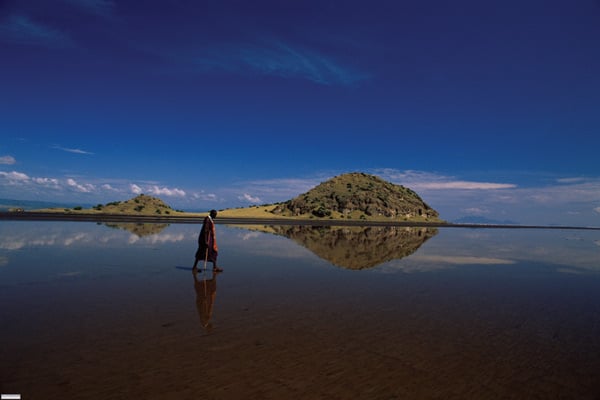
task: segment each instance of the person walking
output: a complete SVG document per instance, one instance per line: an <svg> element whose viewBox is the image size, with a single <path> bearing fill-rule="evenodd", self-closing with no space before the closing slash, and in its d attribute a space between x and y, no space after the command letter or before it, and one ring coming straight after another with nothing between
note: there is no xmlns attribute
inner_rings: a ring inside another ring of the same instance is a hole
<svg viewBox="0 0 600 400"><path fill-rule="evenodd" d="M193 269L197 269L197 265L200 260L204 260L204 264L206 269L206 264L209 260L213 265L213 271L220 272L224 271L217 266L218 248L216 238L216 233L214 221L217 215L217 211L213 209L204 220L198 239L198 249L195 256L195 261Z"/></svg>

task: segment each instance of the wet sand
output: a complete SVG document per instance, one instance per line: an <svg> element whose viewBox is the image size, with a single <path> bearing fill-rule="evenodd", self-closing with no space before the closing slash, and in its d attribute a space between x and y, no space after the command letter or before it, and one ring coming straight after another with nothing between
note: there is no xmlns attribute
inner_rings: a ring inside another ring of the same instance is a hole
<svg viewBox="0 0 600 400"><path fill-rule="evenodd" d="M4 320L10 328L4 331L1 354L2 393L21 393L24 399L58 398L79 399L135 398L154 399L345 399L349 398L394 399L597 399L600 395L600 331L597 286L577 276L559 282L541 277L538 286L522 279L464 275L452 273L430 276L408 276L387 284L378 280L377 288L364 276L338 271L335 278L294 285L296 275L260 276L251 281L236 279L232 267L219 277L211 330L204 329L199 318L191 272L178 270L176 284L166 282L163 275L122 279L118 284L112 279L74 285L59 283L37 288L7 288L0 297L3 302L18 297L24 312ZM19 295L18 290L30 290L29 296Z"/></svg>

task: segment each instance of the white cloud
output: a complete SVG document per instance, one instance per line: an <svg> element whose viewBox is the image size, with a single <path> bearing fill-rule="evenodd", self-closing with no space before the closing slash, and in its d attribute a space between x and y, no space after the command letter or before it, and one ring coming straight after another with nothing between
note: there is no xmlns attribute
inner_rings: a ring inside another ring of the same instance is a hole
<svg viewBox="0 0 600 400"><path fill-rule="evenodd" d="M238 197L239 200L246 201L255 204L261 203L261 199L259 197L253 196L247 193L242 194L244 195Z"/></svg>
<svg viewBox="0 0 600 400"><path fill-rule="evenodd" d="M593 209L595 212L600 214L600 207L597 207Z"/></svg>
<svg viewBox="0 0 600 400"><path fill-rule="evenodd" d="M9 181L9 184L14 184L27 182L30 180L29 176L23 173L15 171L8 172L0 171L0 177L3 177Z"/></svg>
<svg viewBox="0 0 600 400"><path fill-rule="evenodd" d="M59 189L60 187L60 183L58 179L53 178L37 177L36 177L31 179L36 184L55 189Z"/></svg>
<svg viewBox="0 0 600 400"><path fill-rule="evenodd" d="M102 189L112 191L119 191L113 187L109 184L103 184L101 187Z"/></svg>
<svg viewBox="0 0 600 400"><path fill-rule="evenodd" d="M150 195L158 196L162 195L170 197L185 197L186 193L184 190L177 188L160 187L156 185L150 185L142 187L136 184L130 184L129 187L130 192L134 194L139 194L146 193ZM110 189L115 190L110 185L108 185Z"/></svg>
<svg viewBox="0 0 600 400"><path fill-rule="evenodd" d="M88 183L82 184L77 183L74 179L70 178L68 178L66 182L68 186L74 189L79 192L85 193L89 193L95 190L95 186L91 184Z"/></svg>
<svg viewBox="0 0 600 400"><path fill-rule="evenodd" d="M5 156L1 156L0 159L0 164L9 165L15 164L16 162L15 158L9 155Z"/></svg>
<svg viewBox="0 0 600 400"><path fill-rule="evenodd" d="M166 187L160 188L158 186L154 185L154 186L148 188L148 193L154 195L163 195L171 197L185 197L186 193L186 192L180 189L176 188L171 189Z"/></svg>
<svg viewBox="0 0 600 400"><path fill-rule="evenodd" d="M216 194L212 193L195 193L191 195L194 200L216 201L218 200L218 196Z"/></svg>
<svg viewBox="0 0 600 400"><path fill-rule="evenodd" d="M143 193L143 192L142 188L135 184L130 184L130 191L134 194L139 194Z"/></svg>

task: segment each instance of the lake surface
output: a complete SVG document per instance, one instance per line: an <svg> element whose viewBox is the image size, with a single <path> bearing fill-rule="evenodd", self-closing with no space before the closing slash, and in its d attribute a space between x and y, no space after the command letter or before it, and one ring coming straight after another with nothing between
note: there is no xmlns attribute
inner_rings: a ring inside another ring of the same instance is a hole
<svg viewBox="0 0 600 400"><path fill-rule="evenodd" d="M23 399L96 399L119 398L170 399L302 398L315 399L600 399L600 232L580 230L340 227L234 226L216 225L223 273L191 272L199 225L125 225L76 222L33 222L1 221L0 230L0 393L20 393Z"/></svg>

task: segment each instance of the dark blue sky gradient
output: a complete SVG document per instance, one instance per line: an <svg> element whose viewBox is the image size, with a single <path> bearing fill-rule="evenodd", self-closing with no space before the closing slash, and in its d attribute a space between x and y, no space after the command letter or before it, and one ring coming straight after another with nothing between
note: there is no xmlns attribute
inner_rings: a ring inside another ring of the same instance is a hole
<svg viewBox="0 0 600 400"><path fill-rule="evenodd" d="M342 1L173 1L41 0L0 2L0 197L74 199L93 203L128 198L140 191L160 196L173 205L191 209L208 209L285 200L332 176L351 171L369 172L413 188L449 219L467 214L526 221L532 208L548 207L548 216L537 216L536 222L600 223L600 163L596 162L600 139L600 45L600 2L589 0L565 1L350 2Z"/></svg>

